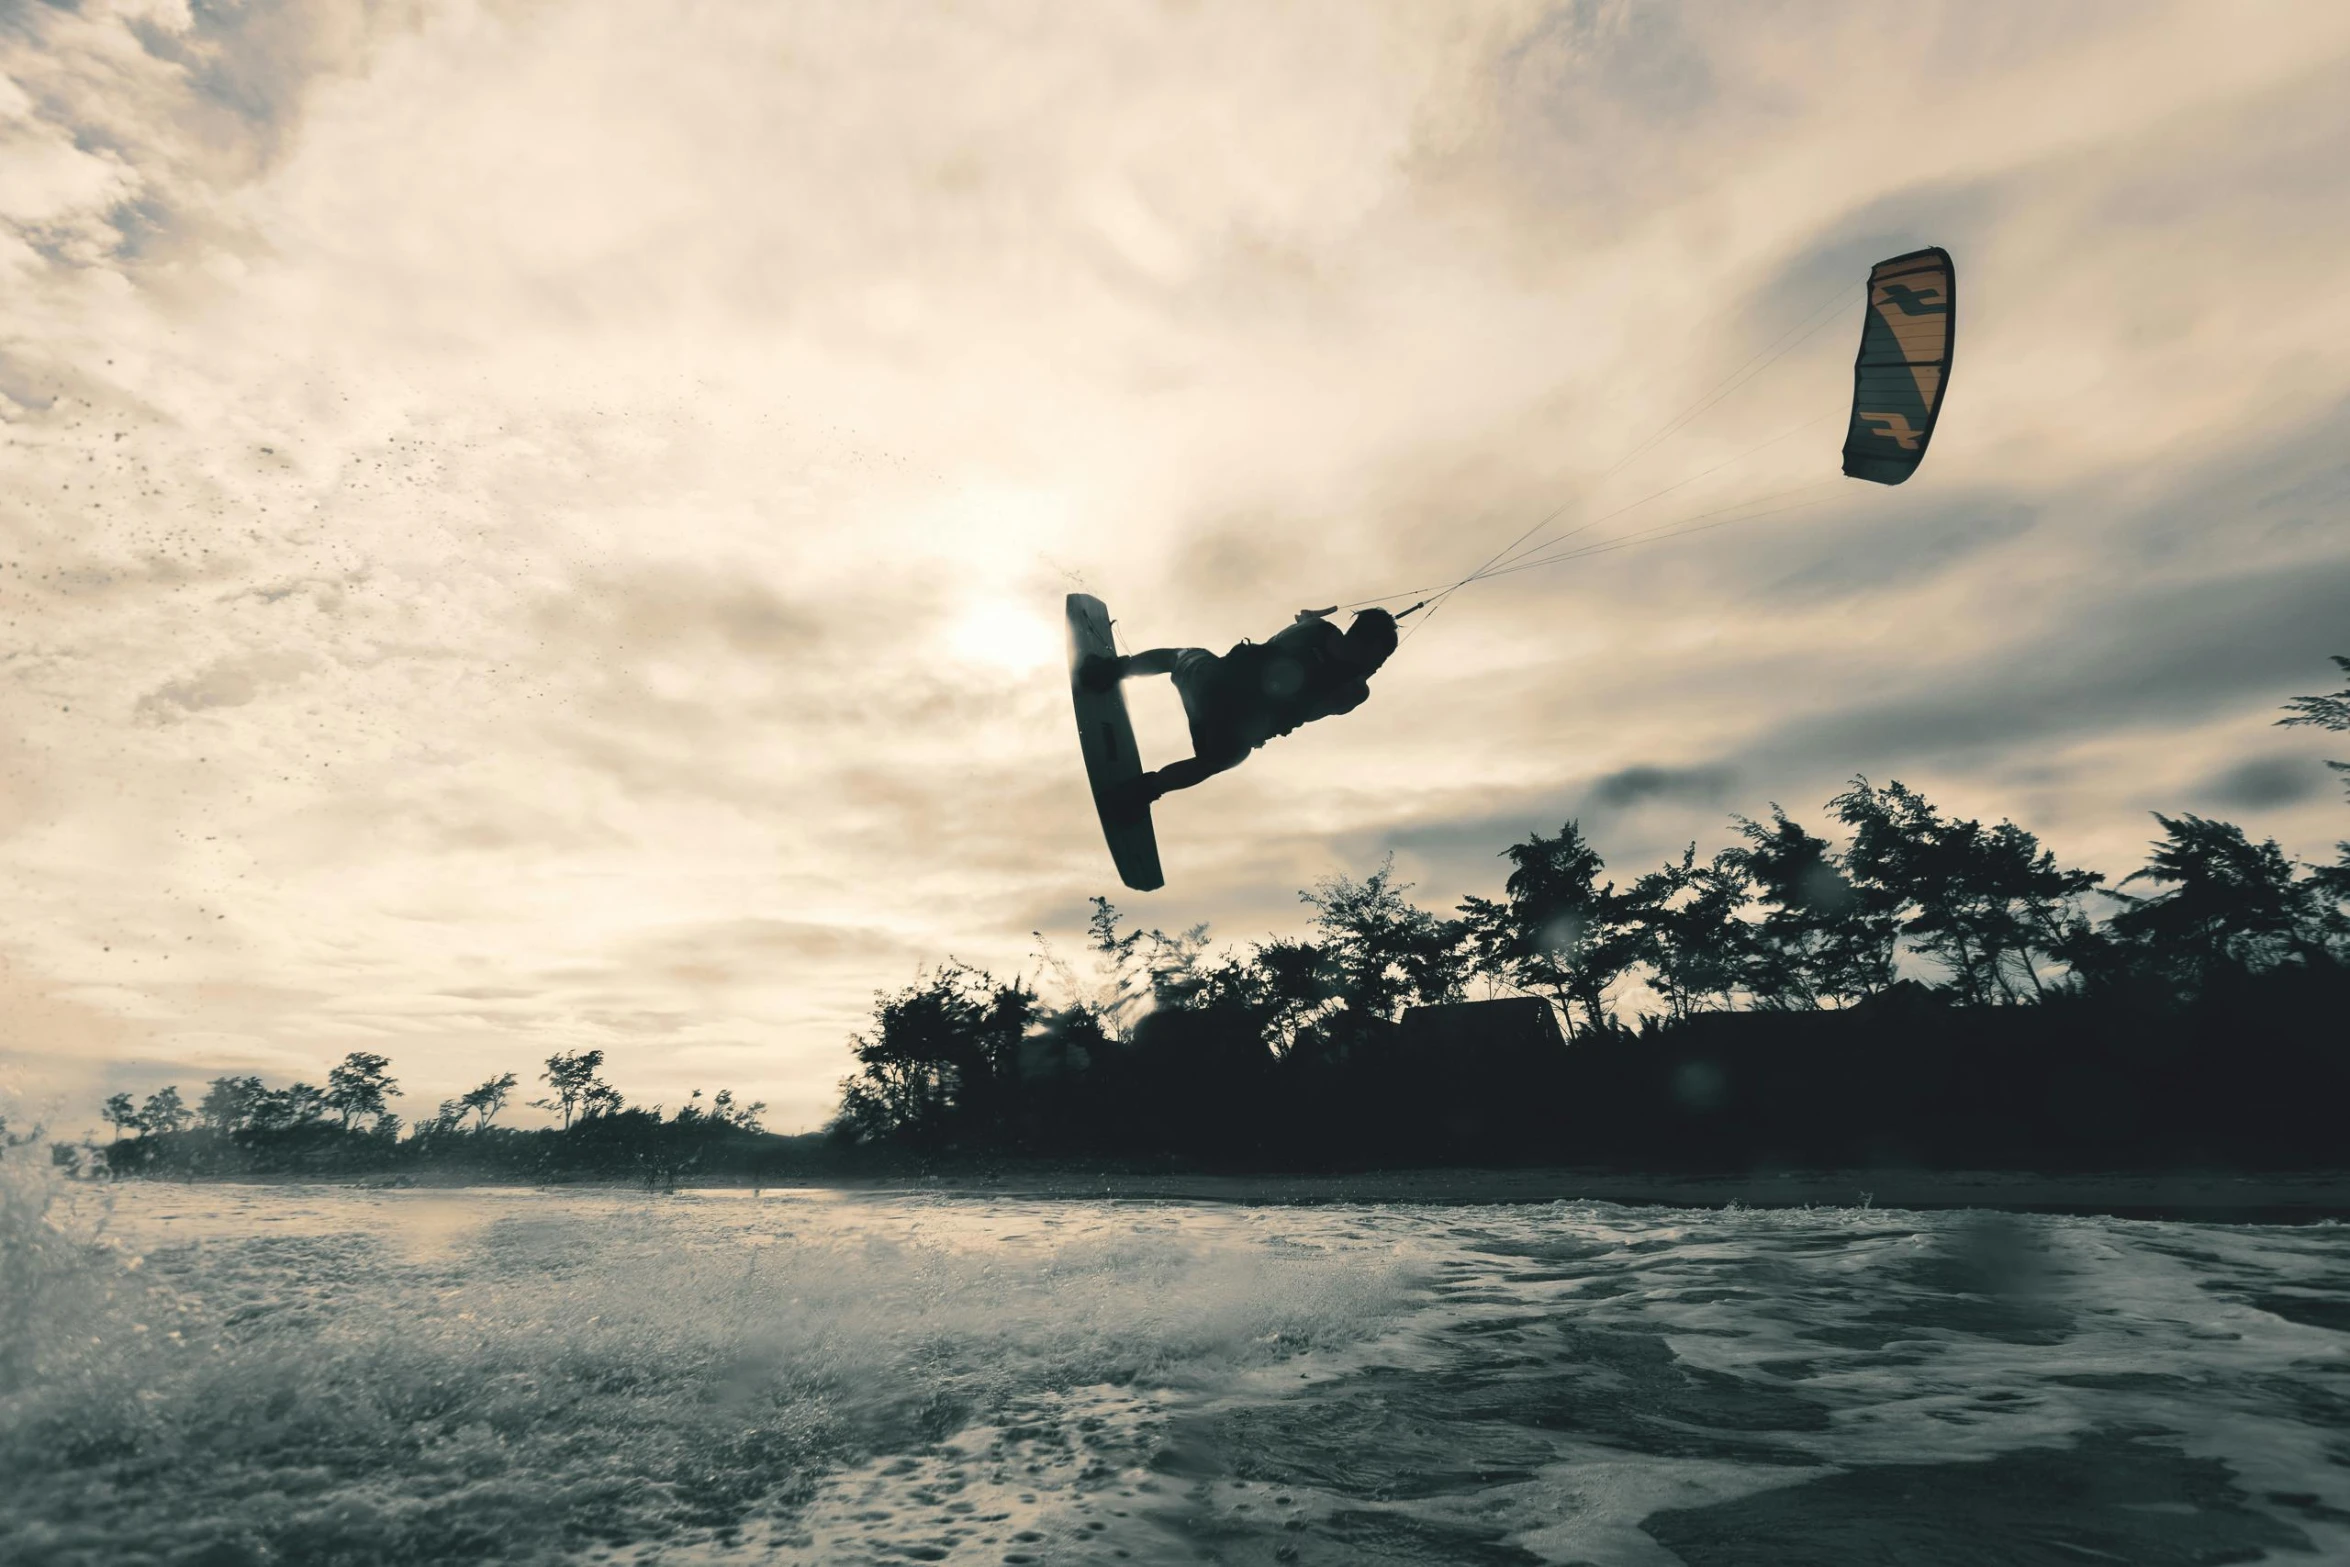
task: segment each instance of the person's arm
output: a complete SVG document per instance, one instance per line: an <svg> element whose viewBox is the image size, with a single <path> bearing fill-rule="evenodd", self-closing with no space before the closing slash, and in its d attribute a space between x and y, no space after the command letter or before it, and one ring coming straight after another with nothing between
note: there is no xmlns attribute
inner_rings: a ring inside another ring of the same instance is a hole
<svg viewBox="0 0 2350 1567"><path fill-rule="evenodd" d="M1311 612L1301 612L1296 620L1273 636L1265 645L1275 657L1292 659L1302 668L1311 668L1331 658L1343 644L1343 633L1333 624Z"/></svg>
<svg viewBox="0 0 2350 1567"><path fill-rule="evenodd" d="M1308 697L1305 704L1291 712L1289 725L1279 732L1286 734L1302 723L1351 712L1369 698L1367 680L1358 676L1325 685Z"/></svg>
<svg viewBox="0 0 2350 1567"><path fill-rule="evenodd" d="M1294 694L1306 677L1306 672L1329 657L1343 635L1326 617L1332 610L1301 609L1290 624L1272 635L1264 645L1267 654L1268 690L1284 697ZM1276 672L1286 665L1286 675Z"/></svg>

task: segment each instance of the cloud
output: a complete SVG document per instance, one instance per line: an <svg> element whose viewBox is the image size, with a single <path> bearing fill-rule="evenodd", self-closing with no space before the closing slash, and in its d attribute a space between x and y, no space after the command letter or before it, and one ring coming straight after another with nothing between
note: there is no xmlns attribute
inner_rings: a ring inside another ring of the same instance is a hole
<svg viewBox="0 0 2350 1567"><path fill-rule="evenodd" d="M1945 574L1977 554L2010 545L2028 534L2038 520L2029 508L1988 496L1969 504L1963 501L1936 508L1935 514L1908 519L1898 528L1887 528L1880 518L1853 517L1816 531L1817 546L1797 569L1768 584L1767 592L1792 604L1824 606L1841 599L1896 589Z"/></svg>
<svg viewBox="0 0 2350 1567"><path fill-rule="evenodd" d="M218 661L188 677L168 682L140 696L133 710L138 721L166 724L207 709L241 707L255 700L267 688L296 680L308 666L308 660L297 655L258 654L244 658Z"/></svg>
<svg viewBox="0 0 2350 1567"><path fill-rule="evenodd" d="M2329 777L2321 765L2307 757L2296 755L2276 755L2245 760L2210 777L2199 792L2225 806L2259 811L2311 799L2325 790Z"/></svg>
<svg viewBox="0 0 2350 1567"><path fill-rule="evenodd" d="M924 955L900 933L824 922L763 917L698 923L647 938L637 951L648 966L690 969L696 982L722 982L774 976L777 966L847 957L877 963Z"/></svg>
<svg viewBox="0 0 2350 1567"><path fill-rule="evenodd" d="M1591 786L1588 796L1589 806L1600 809L1620 809L1652 801L1711 805L1722 799L1735 774L1723 768L1676 768L1637 766L1606 775Z"/></svg>
<svg viewBox="0 0 2350 1567"><path fill-rule="evenodd" d="M2013 747L2083 734L2193 721L2229 707L2253 705L2304 677L2340 633L2340 605L2350 601L2350 558L2296 570L2274 569L2149 586L2082 608L2078 617L2019 641L1954 678L1919 680L1897 699L1858 703L1802 719L1753 748L1771 755L1840 758L1853 767L1894 765L1906 760Z"/></svg>
<svg viewBox="0 0 2350 1567"><path fill-rule="evenodd" d="M1489 797L1457 815L1439 809L1420 819L1362 832L1344 843L1342 857L1360 866L1390 852L1409 859L1417 877L1448 899L1454 890L1484 890L1495 878L1494 863L1509 845L1525 841L1530 834L1555 832L1560 824L1572 820L1613 859L1626 860L1656 854L1693 836L1716 831L1730 810L1744 805L1730 793L1739 780L1735 769L1725 765L1673 767L1645 764L1623 768L1597 778L1540 786L1497 808Z"/></svg>
<svg viewBox="0 0 2350 1567"><path fill-rule="evenodd" d="M1978 814L2033 810L2097 846L2142 839L2143 809L2246 788L2277 699L2323 682L2349 592L2338 426L2350 385L2337 180L2350 19L2307 7L2259 27L2192 3L2009 16L1954 5L1837 14L1524 3L1438 7L1099 4L1041 33L1024 7L280 4L93 0L0 19L0 720L0 876L27 964L140 1035L120 1058L290 1063L384 1042L426 1094L569 1047L609 1048L630 1091L675 1100L688 1062L815 1121L870 993L949 951L1014 972L1038 917L1112 888L1078 771L1059 662L1059 596L1079 581L1110 602L1130 643L1221 646L1274 632L1298 606L1449 582L1529 525L1599 544L1833 475L1855 323L1836 297L1872 258L1931 239L1956 251L1967 301L1952 399L1926 471L1898 492L1833 486L1807 507L1477 585L1419 627L1365 705L1160 808L1169 890L1126 902L1151 923L1294 928L1294 887L1395 850L1433 899L1492 887L1501 846L1580 813L1627 864L1747 808L1893 770ZM1669 438L1637 449L1818 310L1822 328ZM2336 835L2323 792L2245 806L2295 841ZM1163 689L1132 694L1154 760L1185 743Z"/></svg>

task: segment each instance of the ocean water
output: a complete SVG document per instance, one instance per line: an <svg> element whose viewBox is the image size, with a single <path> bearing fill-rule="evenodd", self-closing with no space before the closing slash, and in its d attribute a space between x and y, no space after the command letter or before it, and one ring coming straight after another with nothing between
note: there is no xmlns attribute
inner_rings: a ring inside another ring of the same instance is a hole
<svg viewBox="0 0 2350 1567"><path fill-rule="evenodd" d="M1285 1207L816 1192L386 1191L269 1185L69 1187L19 1166L0 1187L0 1563L516 1562L1737 1564L2350 1562L2350 1232L1868 1209L1663 1211L1578 1203L1500 1207Z"/></svg>

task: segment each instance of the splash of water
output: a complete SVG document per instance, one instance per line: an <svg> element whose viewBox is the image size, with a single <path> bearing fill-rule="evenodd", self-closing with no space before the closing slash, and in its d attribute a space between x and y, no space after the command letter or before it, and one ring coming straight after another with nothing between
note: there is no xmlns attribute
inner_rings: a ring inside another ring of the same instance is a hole
<svg viewBox="0 0 2350 1567"><path fill-rule="evenodd" d="M15 1164L9 1173L7 1321L18 1372L0 1391L0 1559L78 1562L207 1549L210 1561L566 1560L589 1546L725 1538L751 1518L787 1515L842 1465L925 1448L1034 1398L1080 1388L1145 1389L1273 1361L1372 1332L1408 1284L1393 1259L1262 1254L1176 1233L1111 1226L1031 1244L967 1244L951 1223L799 1226L762 1206L717 1214L617 1197L555 1207L483 1200L487 1221L439 1245L405 1246L406 1223L368 1229L237 1222L135 1255L60 1224L61 1185ZM201 1187L190 1201L245 1202Z"/></svg>

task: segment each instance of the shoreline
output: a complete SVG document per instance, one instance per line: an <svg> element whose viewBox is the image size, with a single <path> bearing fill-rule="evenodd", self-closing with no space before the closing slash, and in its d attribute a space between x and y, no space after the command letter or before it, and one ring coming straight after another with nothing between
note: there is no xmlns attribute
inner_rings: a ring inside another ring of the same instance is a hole
<svg viewBox="0 0 2350 1567"><path fill-rule="evenodd" d="M855 1183L872 1187L1042 1199L1175 1200L1273 1206L1339 1204L1518 1205L1580 1201L1681 1208L1778 1208L1837 1207L1930 1210L1962 1209L2239 1223L2309 1223L2350 1219L2350 1171L2143 1174L2119 1172L2053 1175L2030 1172L1842 1170L1686 1175L1535 1168L1479 1170L1426 1169L1333 1174L953 1174L910 1181Z"/></svg>
<svg viewBox="0 0 2350 1567"><path fill-rule="evenodd" d="M915 1194L1053 1201L1171 1201L1256 1206L1385 1205L1504 1206L1586 1201L1635 1207L1792 1209L1808 1207L1986 1211L2225 1223L2309 1223L2350 1220L2350 1170L2259 1172L2109 1172L1947 1171L1867 1169L1761 1171L1738 1174L1668 1174L1573 1168L1426 1168L1328 1173L1149 1172L1001 1167L881 1174L778 1172L774 1178L693 1181L674 1188L681 1192L818 1190L870 1195ZM644 1188L643 1181L616 1175L565 1180L502 1179L453 1171L339 1176L284 1173L198 1176L142 1175L122 1179L246 1185L342 1185L374 1190Z"/></svg>

